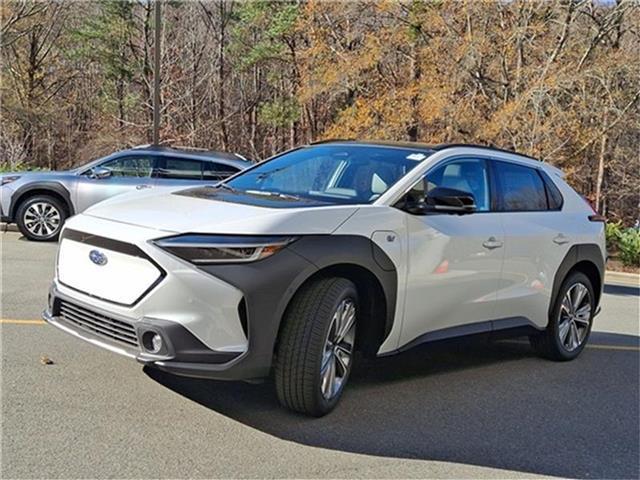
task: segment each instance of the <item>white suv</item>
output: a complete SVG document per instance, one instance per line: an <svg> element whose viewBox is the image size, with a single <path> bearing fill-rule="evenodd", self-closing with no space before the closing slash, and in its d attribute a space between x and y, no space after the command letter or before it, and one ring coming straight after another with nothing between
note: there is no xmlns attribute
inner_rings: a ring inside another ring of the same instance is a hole
<svg viewBox="0 0 640 480"><path fill-rule="evenodd" d="M560 170L539 161L499 149L461 145L430 146L412 143L333 141L309 145L284 153L240 173L220 185L119 196L90 208L66 222L59 249L57 270L44 318L51 324L89 342L174 374L213 379L257 379L274 373L278 397L284 406L312 415L326 414L337 404L347 382L356 351L379 356L400 352L417 344L471 334L498 332L529 335L533 347L546 357L561 361L576 358L586 344L601 296L605 261L604 224L586 202L563 181Z"/></svg>

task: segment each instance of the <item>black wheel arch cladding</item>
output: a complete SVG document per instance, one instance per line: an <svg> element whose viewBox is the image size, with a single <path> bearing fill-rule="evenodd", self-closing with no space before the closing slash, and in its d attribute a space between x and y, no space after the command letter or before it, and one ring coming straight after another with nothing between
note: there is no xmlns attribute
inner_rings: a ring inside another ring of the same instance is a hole
<svg viewBox="0 0 640 480"><path fill-rule="evenodd" d="M571 247L565 256L555 274L553 283L551 299L548 315L551 316L557 296L567 275L573 270L583 271L581 265L592 271L583 272L591 279L590 273L597 273L597 282L592 285L595 295L595 306L597 307L601 298L604 285L604 281L605 263L602 252L599 246L595 244L576 244Z"/></svg>
<svg viewBox="0 0 640 480"><path fill-rule="evenodd" d="M335 272L336 268L346 268L352 266L375 277L381 288L385 297L384 339L392 328L395 313L397 290L397 274L392 261L370 238L356 235L306 235L271 257L255 262L240 264L203 265L198 268L236 287L242 292L245 301L249 346L248 353L242 360L243 368L260 376L267 375L270 368L281 321L292 298L306 281L323 272Z"/></svg>

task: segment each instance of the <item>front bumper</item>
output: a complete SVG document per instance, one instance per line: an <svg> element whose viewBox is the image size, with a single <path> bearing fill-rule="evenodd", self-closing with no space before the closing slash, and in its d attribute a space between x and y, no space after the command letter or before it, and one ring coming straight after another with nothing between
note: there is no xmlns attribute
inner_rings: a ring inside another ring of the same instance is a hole
<svg viewBox="0 0 640 480"><path fill-rule="evenodd" d="M176 374L195 377L236 380L258 378L264 376L264 370L247 368L242 364L247 352L229 352L213 350L207 347L188 330L178 323L164 320L143 318L135 322L102 310L60 292L54 284L50 290L48 307L43 313L42 318L49 324L88 343L135 360L143 364ZM161 351L152 354L146 347L145 336L153 333L160 335L163 341Z"/></svg>
<svg viewBox="0 0 640 480"><path fill-rule="evenodd" d="M10 214L11 198L14 191L7 185L0 187L0 222L8 223L12 223L14 221Z"/></svg>
<svg viewBox="0 0 640 480"><path fill-rule="evenodd" d="M5 209L2 203L1 198L0 200L0 222L7 223L11 223L12 221L12 219L5 213Z"/></svg>

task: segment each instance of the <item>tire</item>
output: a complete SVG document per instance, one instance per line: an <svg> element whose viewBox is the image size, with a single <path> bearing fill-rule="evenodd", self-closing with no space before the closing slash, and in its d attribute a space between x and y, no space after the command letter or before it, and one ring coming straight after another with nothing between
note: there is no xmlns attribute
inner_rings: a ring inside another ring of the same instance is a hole
<svg viewBox="0 0 640 480"><path fill-rule="evenodd" d="M335 407L341 397L350 374L353 362L357 317L359 311L357 290L352 282L344 278L333 277L319 279L305 286L295 295L284 316L276 354L275 367L275 380L277 393L280 403L287 408L305 414L319 417L328 413ZM344 327L350 325L345 332L338 332L337 325ZM335 379L331 382L331 371L332 367Z"/></svg>
<svg viewBox="0 0 640 480"><path fill-rule="evenodd" d="M536 335L530 336L530 342L535 351L542 357L557 361L564 361L573 360L581 353L588 341L593 323L593 318L595 310L595 297L592 283L586 275L580 272L573 272L565 279L554 302L547 328L542 332ZM579 295L583 295L582 300L578 301ZM568 299L572 299L571 304Z"/></svg>
<svg viewBox="0 0 640 480"><path fill-rule="evenodd" d="M57 241L62 227L67 217L65 205L55 197L47 195L37 195L28 198L19 205L16 212L16 223L21 233L28 239L34 241Z"/></svg>

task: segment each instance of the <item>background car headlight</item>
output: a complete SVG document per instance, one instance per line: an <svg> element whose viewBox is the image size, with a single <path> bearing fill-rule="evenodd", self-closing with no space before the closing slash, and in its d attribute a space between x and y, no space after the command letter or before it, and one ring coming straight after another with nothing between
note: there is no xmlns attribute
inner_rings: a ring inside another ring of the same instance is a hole
<svg viewBox="0 0 640 480"><path fill-rule="evenodd" d="M271 256L297 239L297 237L289 236L243 236L221 235L197 235L189 234L155 240L153 243L159 247L177 256L194 264L201 265L221 263L245 263L260 260Z"/></svg>
<svg viewBox="0 0 640 480"><path fill-rule="evenodd" d="M10 175L8 176L4 176L0 177L0 186L4 186L5 185L13 182L19 179L21 175Z"/></svg>

